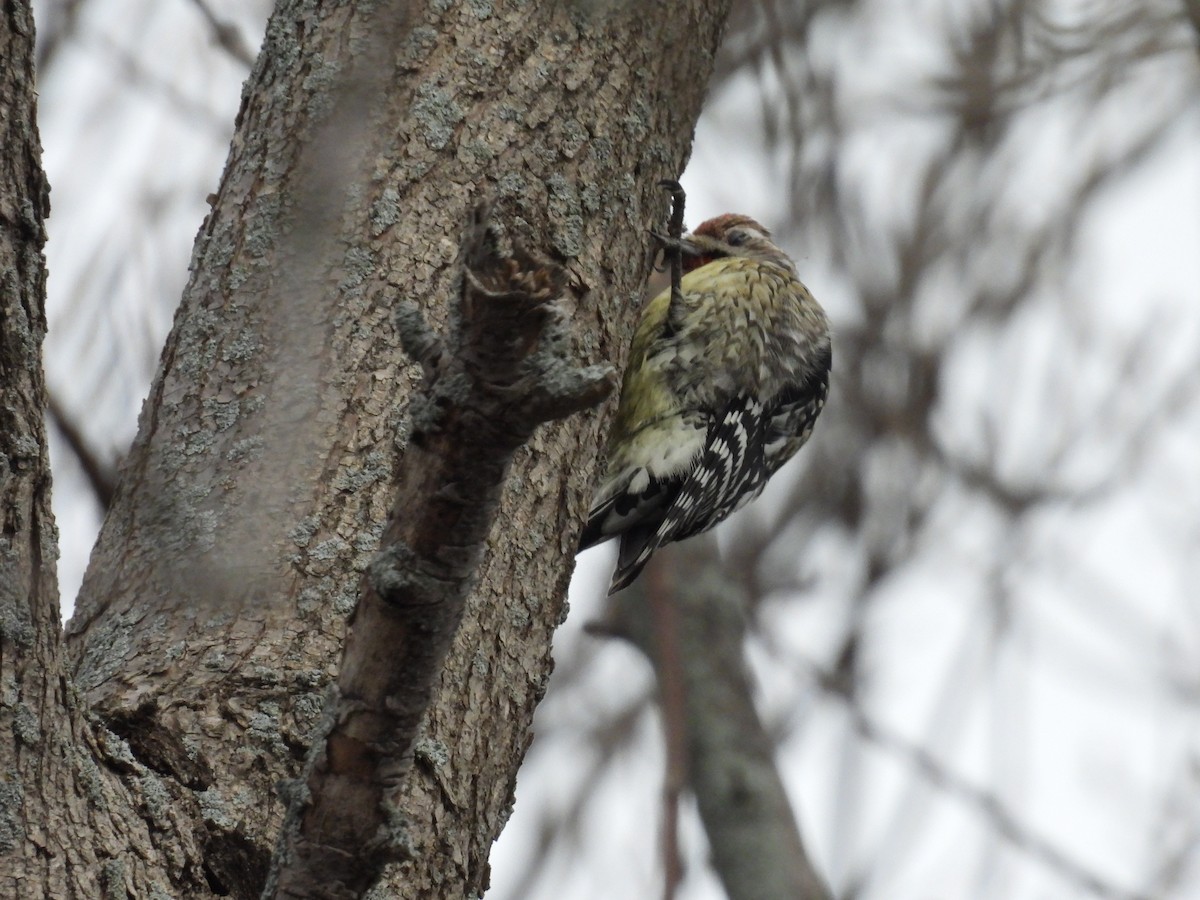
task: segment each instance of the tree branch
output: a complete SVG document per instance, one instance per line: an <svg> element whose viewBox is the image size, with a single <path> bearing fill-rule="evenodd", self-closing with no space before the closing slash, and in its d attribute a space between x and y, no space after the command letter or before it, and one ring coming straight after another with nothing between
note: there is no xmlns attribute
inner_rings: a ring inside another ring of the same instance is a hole
<svg viewBox="0 0 1200 900"><path fill-rule="evenodd" d="M247 44L239 28L230 21L223 19L216 14L209 4L208 0L192 0L193 4L205 20L211 32L213 42L234 59L248 69L254 65L255 53Z"/></svg>
<svg viewBox="0 0 1200 900"><path fill-rule="evenodd" d="M290 806L264 898L359 898L377 879L385 863L406 857L405 816L394 799L412 765L414 744L444 658L459 625L492 524L512 456L540 424L594 406L613 389L614 375L608 366L575 367L569 360L567 330L556 303L568 289L566 274L559 266L517 247L509 255L498 252L486 207L478 207L462 243L462 283L455 331L446 342L432 332L413 305L402 306L397 318L403 346L426 371L425 395L412 406L412 437L401 463L391 516L380 550L365 574L346 642L338 682L326 709L324 729L312 748L302 781L293 787Z"/></svg>
<svg viewBox="0 0 1200 900"><path fill-rule="evenodd" d="M104 463L83 433L77 422L63 407L56 393L48 390L48 402L47 409L49 416L71 450L75 455L100 507L106 511L111 505L116 486L116 466Z"/></svg>
<svg viewBox="0 0 1200 900"><path fill-rule="evenodd" d="M654 633L659 622L642 592L633 589L617 595L614 621L605 623L599 630L627 637L650 658L662 686L669 661L659 649L677 644L689 779L712 850L712 863L731 900L771 900L782 897L821 900L830 896L809 860L774 760L772 743L755 709L752 688L743 657L745 614L738 590L723 578L709 539L674 545L654 555L641 580L648 588L672 592L654 601L675 607L671 623L680 632L672 641ZM658 576L659 568L689 573L687 580Z"/></svg>

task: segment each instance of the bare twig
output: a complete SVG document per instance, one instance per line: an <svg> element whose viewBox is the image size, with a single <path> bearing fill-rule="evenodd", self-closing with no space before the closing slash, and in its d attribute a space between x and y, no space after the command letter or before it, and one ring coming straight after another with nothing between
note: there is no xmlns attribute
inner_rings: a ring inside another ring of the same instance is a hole
<svg viewBox="0 0 1200 900"><path fill-rule="evenodd" d="M111 504L115 490L116 476L115 467L104 463L97 452L91 445L73 417L66 412L55 392L48 390L48 411L55 426L75 455L96 498L102 509L107 510Z"/></svg>
<svg viewBox="0 0 1200 900"><path fill-rule="evenodd" d="M978 787L944 767L926 747L914 744L875 722L855 700L846 694L841 679L812 664L809 669L820 687L843 701L854 728L865 740L907 762L930 783L946 794L981 812L991 823L997 834L1091 896L1112 900L1148 900L1143 894L1133 891L1123 890L1075 861L1047 839L1034 833L996 794Z"/></svg>
<svg viewBox="0 0 1200 900"><path fill-rule="evenodd" d="M512 456L540 424L595 405L613 388L613 373L607 366L575 367L566 357L565 329L555 305L568 287L563 269L519 248L504 256L495 245L487 208L479 207L463 239L463 277L456 331L444 340L432 332L415 306L402 306L397 320L403 345L426 371L425 396L412 405L412 436L400 466L392 514L380 551L364 575L358 606L351 620L337 685L327 706L324 730L314 743L302 781L291 789L290 808L264 897L359 897L376 881L385 863L406 856L405 818L393 800L411 767L415 739L444 658L460 622L493 519Z"/></svg>
<svg viewBox="0 0 1200 900"><path fill-rule="evenodd" d="M586 785L586 789L575 792L566 808L560 809L550 804L537 810L539 820L535 828L538 838L536 848L528 862L522 868L521 879L504 895L504 900L524 900L537 894L538 887L551 879L549 862L556 849L566 848L572 856L582 856L587 834L584 824L588 805L595 797L595 791L621 758L621 752L627 748L642 718L648 714L653 701L651 689L641 692L618 710L589 726L583 742L594 753L587 769L579 778L579 784ZM544 731L539 731L538 743L542 744L548 737ZM561 670L557 670L554 677L558 678Z"/></svg>
<svg viewBox="0 0 1200 900"><path fill-rule="evenodd" d="M80 15L84 0L62 0L62 2L45 4L42 13L38 16L36 70L39 74L39 78L43 78L57 60L58 52L77 32Z"/></svg>
<svg viewBox="0 0 1200 900"><path fill-rule="evenodd" d="M232 23L217 16L206 0L191 0L205 19L212 33L214 42L233 58L249 69L255 63L255 54L247 44L240 30Z"/></svg>

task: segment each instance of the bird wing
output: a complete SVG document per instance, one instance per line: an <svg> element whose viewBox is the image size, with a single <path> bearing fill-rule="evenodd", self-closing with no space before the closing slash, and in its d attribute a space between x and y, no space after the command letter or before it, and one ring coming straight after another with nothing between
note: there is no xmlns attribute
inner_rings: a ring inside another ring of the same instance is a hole
<svg viewBox="0 0 1200 900"><path fill-rule="evenodd" d="M705 445L687 475L663 497L665 509L657 526L644 515L635 527L623 532L618 559L609 594L625 587L635 579L654 551L666 544L705 532L760 495L767 480L805 443L824 404L828 387L828 368L819 368L811 377L778 393L767 408L751 395L736 395L709 425Z"/></svg>
<svg viewBox="0 0 1200 900"><path fill-rule="evenodd" d="M579 550L593 546L645 522L657 525L666 509L672 504L687 474L704 449L708 425L697 417L674 415L663 421L651 423L648 427L658 432L644 440L648 451L635 456L641 464L626 466L603 484L590 511L580 542Z"/></svg>

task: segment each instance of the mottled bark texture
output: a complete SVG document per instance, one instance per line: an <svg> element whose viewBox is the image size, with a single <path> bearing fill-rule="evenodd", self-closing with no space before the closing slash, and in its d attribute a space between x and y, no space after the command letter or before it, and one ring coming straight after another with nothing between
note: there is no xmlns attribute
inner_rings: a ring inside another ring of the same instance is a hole
<svg viewBox="0 0 1200 900"><path fill-rule="evenodd" d="M497 223L526 246L543 248L577 285L567 339L573 359L623 361L647 267L645 230L666 212L657 179L676 175L684 165L728 0L676 3L588 2L338 3L280 0L245 92L227 168L195 247L189 281L66 637L76 684L109 743L108 768L141 793L128 802L153 834L153 846L113 851L107 864L131 896L150 897L166 878L169 896L258 895L283 810L275 785L297 775L337 664L361 574L380 544L394 477L409 445L410 395L422 375L401 350L395 317L398 304L415 303L435 330L448 332L460 227L482 193L495 197ZM389 873L392 896L440 898L475 895L486 887L488 850L510 811L515 773L530 739L529 722L548 677L550 636L565 612L564 597L605 418L587 414L540 428L514 456L489 545L414 750L415 765L396 798L407 819L412 858Z"/></svg>
<svg viewBox="0 0 1200 900"><path fill-rule="evenodd" d="M404 808L396 803L397 791L412 769L414 744L443 662L460 625L513 456L540 425L596 405L616 383L610 366L577 367L569 356L570 341L562 311L570 288L565 269L518 248L501 254L489 223L489 207L480 205L464 238L460 299L455 309L453 333L444 340L431 331L416 306L403 305L398 323L404 349L424 367L427 383L410 404L413 425L400 468L391 515L379 550L363 578L358 605L350 621L338 678L301 779L292 786L288 813L263 898L353 899L375 885L385 863L405 859L410 849Z"/></svg>
<svg viewBox="0 0 1200 900"><path fill-rule="evenodd" d="M609 620L593 627L598 634L615 634L633 642L653 664L659 684L668 753L666 803L676 803L682 784L693 790L711 849L712 865L731 900L827 900L831 895L809 860L774 757L775 746L756 711L753 690L744 655L746 608L740 589L723 577L710 536L671 546L655 555L634 587L615 596ZM690 574L685 582L674 577L682 571Z"/></svg>
<svg viewBox="0 0 1200 900"><path fill-rule="evenodd" d="M144 897L166 896L172 860L155 860L154 832L173 829L177 845L188 841L188 826L177 827L168 788L104 729L90 729L65 672L56 577L57 535L51 512L49 468L43 412L47 400L40 353L45 332L44 219L49 210L48 189L41 169L34 86L32 13L27 2L5 2L0 17L0 897L124 897L126 884L141 884Z"/></svg>
<svg viewBox="0 0 1200 900"><path fill-rule="evenodd" d="M71 777L70 765L45 774L38 771L42 746L62 745L66 723L59 643L58 593L55 574L56 534L51 513L50 480L43 415L46 393L41 363L41 347L45 332L44 216L48 214L48 189L41 169L33 81L33 18L27 3L6 4L0 23L0 223L0 892L9 895L35 862L36 844L46 840L41 821L48 811L41 796L48 784Z"/></svg>

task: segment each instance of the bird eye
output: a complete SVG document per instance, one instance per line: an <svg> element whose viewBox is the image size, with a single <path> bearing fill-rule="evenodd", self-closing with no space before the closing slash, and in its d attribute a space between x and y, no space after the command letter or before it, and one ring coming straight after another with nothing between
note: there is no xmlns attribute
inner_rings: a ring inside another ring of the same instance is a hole
<svg viewBox="0 0 1200 900"><path fill-rule="evenodd" d="M733 231L728 234L725 241L729 246L741 246L746 242L747 238L746 232L738 231Z"/></svg>

